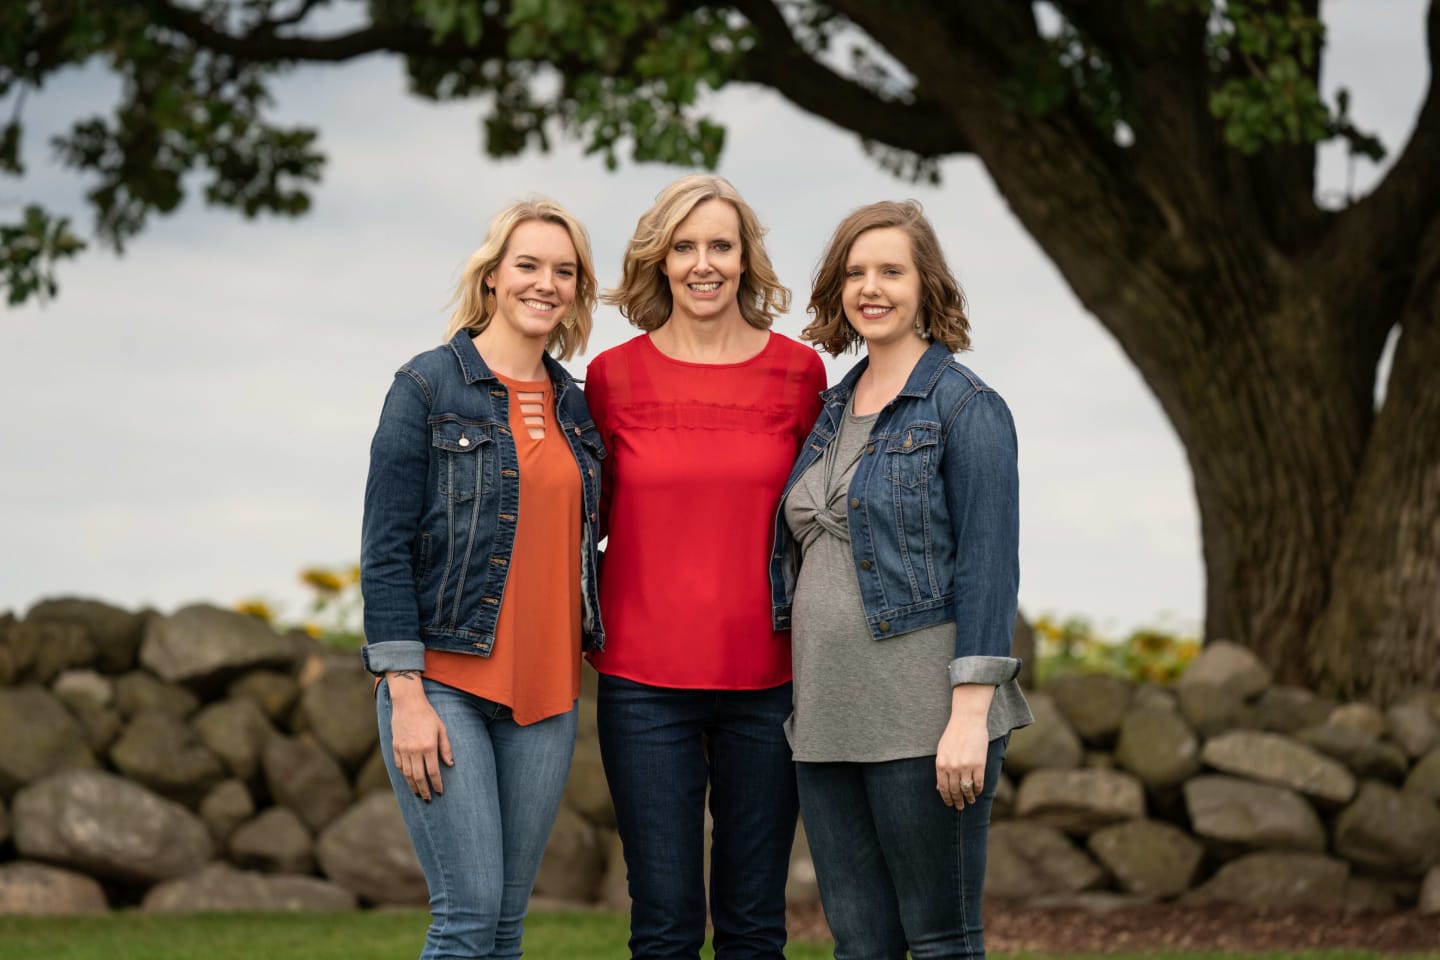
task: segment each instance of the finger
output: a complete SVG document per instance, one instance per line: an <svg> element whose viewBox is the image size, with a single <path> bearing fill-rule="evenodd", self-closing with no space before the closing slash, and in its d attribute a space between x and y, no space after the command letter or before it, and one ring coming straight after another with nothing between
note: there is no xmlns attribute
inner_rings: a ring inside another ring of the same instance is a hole
<svg viewBox="0 0 1440 960"><path fill-rule="evenodd" d="M435 750L425 752L424 767L425 773L436 795L443 794L443 785L441 777L439 756Z"/></svg>
<svg viewBox="0 0 1440 960"><path fill-rule="evenodd" d="M439 743L440 757L447 766L453 766L454 762L453 752L448 737L448 733L442 722L439 729Z"/></svg>
<svg viewBox="0 0 1440 960"><path fill-rule="evenodd" d="M957 793L952 784L953 772L937 768L937 790L943 802L948 806L954 807L957 796Z"/></svg>

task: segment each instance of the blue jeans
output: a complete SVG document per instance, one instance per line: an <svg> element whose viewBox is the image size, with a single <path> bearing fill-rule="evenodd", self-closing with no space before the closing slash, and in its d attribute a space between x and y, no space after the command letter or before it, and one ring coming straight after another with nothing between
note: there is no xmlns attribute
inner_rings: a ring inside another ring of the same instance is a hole
<svg viewBox="0 0 1440 960"><path fill-rule="evenodd" d="M391 723L392 703L386 683L377 690L377 710L381 745L389 776L428 885L432 917L421 959L519 957L527 904L567 780L576 734L576 709L524 727L514 723L510 708L425 678L424 692L447 729L455 764L441 769L444 792L427 803L414 795L394 764Z"/></svg>
<svg viewBox="0 0 1440 960"><path fill-rule="evenodd" d="M826 916L835 940L835 960L905 960L907 946L913 958L984 958L981 907L990 814L1009 735L991 741L986 761L985 784L977 802L958 811L945 805L935 790L935 756L870 763L796 763L803 818Z"/></svg>
<svg viewBox="0 0 1440 960"><path fill-rule="evenodd" d="M656 687L601 674L597 702L599 740L625 857L632 900L630 950L636 960L697 959L705 938L704 853L704 808L708 780L713 824L710 872L710 907L716 960L781 959L786 941L785 892L798 803L791 754L781 726L791 710L791 684L760 690L693 690Z"/></svg>

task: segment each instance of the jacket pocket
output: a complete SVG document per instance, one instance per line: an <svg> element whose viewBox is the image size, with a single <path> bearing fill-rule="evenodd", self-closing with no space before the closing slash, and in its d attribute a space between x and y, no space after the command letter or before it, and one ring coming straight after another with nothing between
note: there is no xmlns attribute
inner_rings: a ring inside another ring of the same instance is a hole
<svg viewBox="0 0 1440 960"><path fill-rule="evenodd" d="M886 477L906 489L921 487L929 482L935 470L939 454L940 431L938 425L921 423L908 426L886 440L884 468Z"/></svg>
<svg viewBox="0 0 1440 960"><path fill-rule="evenodd" d="M457 502L464 502L475 498L482 490L485 469L492 450L485 449L492 443L491 424L464 420L449 415L431 418L432 451L437 467L439 496Z"/></svg>

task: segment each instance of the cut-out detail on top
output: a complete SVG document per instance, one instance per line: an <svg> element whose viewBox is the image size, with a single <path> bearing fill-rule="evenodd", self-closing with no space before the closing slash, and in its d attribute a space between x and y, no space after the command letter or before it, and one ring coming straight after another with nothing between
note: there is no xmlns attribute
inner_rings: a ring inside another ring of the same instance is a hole
<svg viewBox="0 0 1440 960"><path fill-rule="evenodd" d="M544 439L546 435L545 426L545 411L544 407L546 395L543 391L516 391L516 398L530 437L537 440Z"/></svg>

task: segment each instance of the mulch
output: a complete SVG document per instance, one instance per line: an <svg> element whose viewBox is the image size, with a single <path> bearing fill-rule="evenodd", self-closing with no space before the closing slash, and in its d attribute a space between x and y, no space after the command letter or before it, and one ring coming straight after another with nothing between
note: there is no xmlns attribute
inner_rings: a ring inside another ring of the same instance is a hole
<svg viewBox="0 0 1440 960"><path fill-rule="evenodd" d="M1383 954L1427 954L1440 958L1440 916L1424 916L1413 910L1386 914L1347 914L1335 912L1256 911L1224 906L1189 907L1172 904L1156 904L1100 910L1022 907L1010 904L990 904L985 909L986 951L1010 952L1027 951L1063 954L1169 951L1204 951L1249 952L1334 949L1371 951ZM789 916L790 935L795 940L824 941L831 938L820 907L792 907Z"/></svg>

